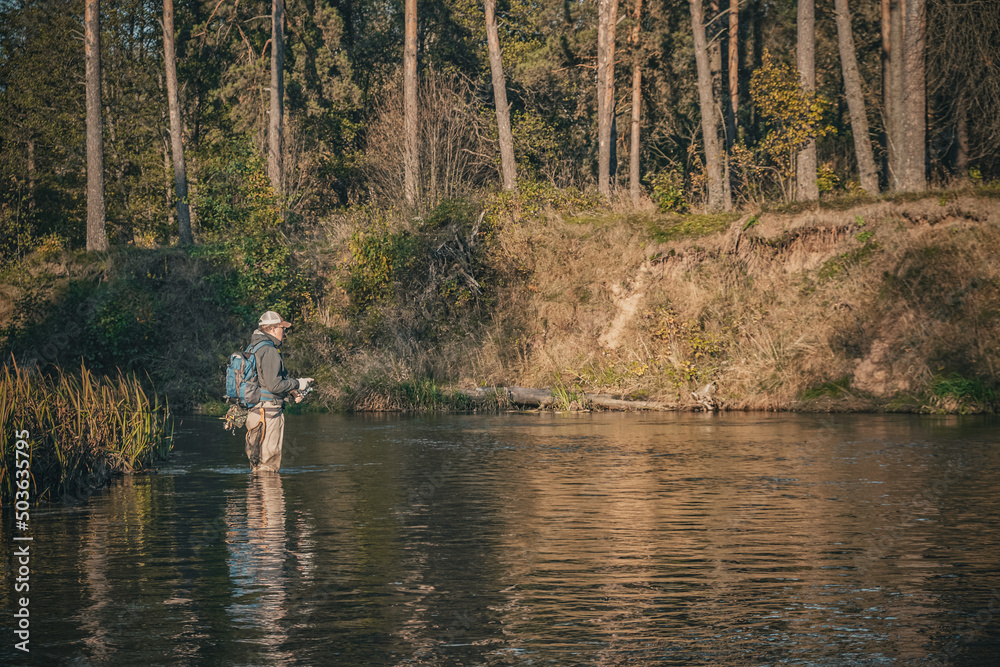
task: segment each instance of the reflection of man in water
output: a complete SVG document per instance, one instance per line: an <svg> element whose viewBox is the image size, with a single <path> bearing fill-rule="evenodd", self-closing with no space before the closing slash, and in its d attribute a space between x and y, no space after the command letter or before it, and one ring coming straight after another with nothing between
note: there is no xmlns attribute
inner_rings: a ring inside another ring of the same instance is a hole
<svg viewBox="0 0 1000 667"><path fill-rule="evenodd" d="M247 420L247 454L254 471L276 472L280 469L284 426L283 406L288 399L300 403L313 378L294 379L288 377L279 348L291 324L273 311L268 311L261 316L258 327L251 337L249 349L257 348L256 357L257 380L260 387L260 402L250 410Z"/></svg>
<svg viewBox="0 0 1000 667"><path fill-rule="evenodd" d="M233 600L227 610L237 625L262 631L261 643L270 659L290 659L291 655L275 654L287 638L281 627L287 612L287 577L284 566L287 551L286 516L282 482L280 475L262 475L249 478L247 490L245 512L238 501L230 502L226 512L228 564L233 588Z"/></svg>

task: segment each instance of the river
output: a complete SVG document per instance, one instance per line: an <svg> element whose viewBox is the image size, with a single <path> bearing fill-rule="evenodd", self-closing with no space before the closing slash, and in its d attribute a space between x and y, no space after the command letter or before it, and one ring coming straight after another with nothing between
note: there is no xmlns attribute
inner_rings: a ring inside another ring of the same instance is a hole
<svg viewBox="0 0 1000 667"><path fill-rule="evenodd" d="M79 504L38 506L31 513L30 655L15 650L11 631L4 631L0 659L3 664L141 665L770 665L989 665L1000 657L1000 450L996 419L881 415L702 414L510 414L495 415L287 417L282 474L255 477L248 474L240 436L225 434L218 419L186 416L177 428L175 452L154 474L123 479ZM4 509L2 609L14 610L12 518Z"/></svg>

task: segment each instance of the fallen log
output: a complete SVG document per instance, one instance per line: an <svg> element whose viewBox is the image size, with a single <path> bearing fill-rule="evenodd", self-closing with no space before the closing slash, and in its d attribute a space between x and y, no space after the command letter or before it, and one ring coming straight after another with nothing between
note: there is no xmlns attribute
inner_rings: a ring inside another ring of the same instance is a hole
<svg viewBox="0 0 1000 667"><path fill-rule="evenodd" d="M556 404L560 401L547 389L515 387L480 387L469 389L455 389L457 393L478 402L494 401L501 406L506 405L529 406L543 408ZM613 410L636 410L673 411L691 409L692 406L680 406L651 401L635 401L620 399L607 394L590 394L584 393L570 403L570 409L584 410L590 405Z"/></svg>
<svg viewBox="0 0 1000 667"><path fill-rule="evenodd" d="M557 402L549 390L518 387L477 387L470 389L456 389L455 392L476 401L483 401L494 400L501 406L508 404L542 407L546 407Z"/></svg>
<svg viewBox="0 0 1000 667"><path fill-rule="evenodd" d="M658 402L646 401L636 401L619 399L607 394L584 394L586 400L597 406L617 410L643 410L666 411L675 411L679 409L678 406Z"/></svg>

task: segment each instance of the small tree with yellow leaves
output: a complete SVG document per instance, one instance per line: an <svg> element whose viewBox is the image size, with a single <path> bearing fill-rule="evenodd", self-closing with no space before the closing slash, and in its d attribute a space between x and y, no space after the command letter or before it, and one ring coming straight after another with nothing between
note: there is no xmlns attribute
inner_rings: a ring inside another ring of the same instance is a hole
<svg viewBox="0 0 1000 667"><path fill-rule="evenodd" d="M767 133L755 151L755 165L743 167L744 178L755 177L758 182L772 177L780 189L783 198L786 202L793 197L797 153L813 138L822 137L835 132L835 128L824 120L831 107L830 102L816 92L807 92L800 86L797 70L791 65L777 61L765 49L762 66L753 73L750 85L751 98L766 120Z"/></svg>

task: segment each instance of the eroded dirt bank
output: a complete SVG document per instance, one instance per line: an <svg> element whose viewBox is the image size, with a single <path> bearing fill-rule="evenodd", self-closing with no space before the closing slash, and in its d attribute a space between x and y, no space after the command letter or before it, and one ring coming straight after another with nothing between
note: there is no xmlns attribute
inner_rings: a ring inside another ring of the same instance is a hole
<svg viewBox="0 0 1000 667"><path fill-rule="evenodd" d="M526 346L518 383L530 386L560 385L564 388L681 404L690 403L690 392L713 382L718 402L727 409L875 409L969 411L993 410L998 363L997 327L1000 316L1000 206L992 199L956 196L899 203L877 202L844 210L743 216L720 233L657 244L619 226L579 223L555 216L526 235L534 264L529 311L536 325Z"/></svg>

